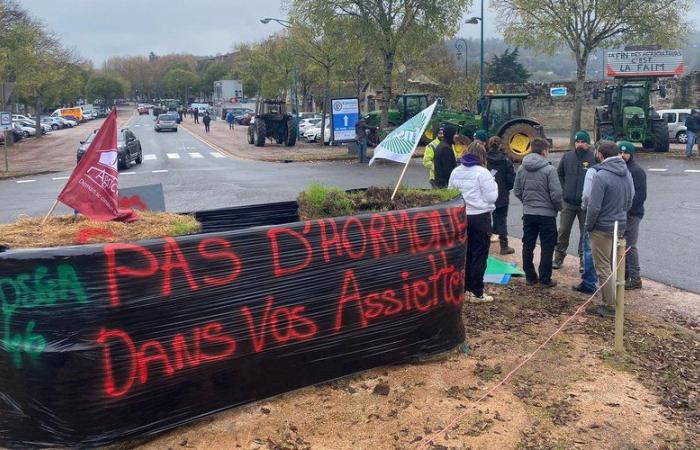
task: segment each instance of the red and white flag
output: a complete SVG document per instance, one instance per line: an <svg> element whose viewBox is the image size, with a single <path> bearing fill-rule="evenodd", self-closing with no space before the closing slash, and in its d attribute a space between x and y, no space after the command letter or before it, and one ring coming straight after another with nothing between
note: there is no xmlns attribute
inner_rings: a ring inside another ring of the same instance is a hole
<svg viewBox="0 0 700 450"><path fill-rule="evenodd" d="M116 108L113 108L80 160L59 196L58 200L89 218L98 221L106 221L115 220L130 222L137 219L136 213L131 209L120 209L118 205L118 163L117 140Z"/></svg>

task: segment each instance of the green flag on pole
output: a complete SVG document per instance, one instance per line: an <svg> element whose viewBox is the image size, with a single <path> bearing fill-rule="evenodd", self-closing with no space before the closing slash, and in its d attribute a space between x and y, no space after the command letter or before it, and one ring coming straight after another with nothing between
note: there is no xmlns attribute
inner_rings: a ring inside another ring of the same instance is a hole
<svg viewBox="0 0 700 450"><path fill-rule="evenodd" d="M409 161L415 150L431 118L437 102L434 103L393 131L375 148L373 156L369 163L371 166L376 158L380 158L406 164Z"/></svg>

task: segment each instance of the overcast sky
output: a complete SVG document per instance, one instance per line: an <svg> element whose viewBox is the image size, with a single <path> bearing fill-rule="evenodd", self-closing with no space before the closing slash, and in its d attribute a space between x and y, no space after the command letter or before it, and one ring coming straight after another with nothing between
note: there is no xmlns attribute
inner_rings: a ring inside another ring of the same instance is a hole
<svg viewBox="0 0 700 450"><path fill-rule="evenodd" d="M90 58L98 69L109 56L146 55L151 51L157 54L178 53L189 53L197 55L211 55L230 52L236 43L258 41L281 29L280 25L272 23L265 25L258 21L264 17L286 18L286 14L282 9L283 0L75 0L59 1L37 0L21 0L20 4L60 36L67 46L73 46L82 57ZM486 10L485 37L498 37L493 16ZM463 24L459 36L464 37L479 38L479 26ZM691 13L693 23L700 24L700 0L695 0ZM478 8L479 2L475 0L473 10L463 14L465 18L479 14Z"/></svg>

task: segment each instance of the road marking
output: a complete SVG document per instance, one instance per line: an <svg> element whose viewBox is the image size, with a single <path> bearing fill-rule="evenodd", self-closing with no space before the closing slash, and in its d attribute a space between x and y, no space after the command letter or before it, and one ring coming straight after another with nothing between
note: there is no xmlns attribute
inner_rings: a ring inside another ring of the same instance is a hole
<svg viewBox="0 0 700 450"><path fill-rule="evenodd" d="M152 173L165 173L169 171L166 169L162 169L160 170L152 170Z"/></svg>
<svg viewBox="0 0 700 450"><path fill-rule="evenodd" d="M221 154L226 155L226 157L231 159L240 160L240 158L230 153L223 148L207 140L200 137L193 132L189 130L183 126L182 129L184 130L194 138L199 141L203 143L209 147L220 152Z"/></svg>
<svg viewBox="0 0 700 450"><path fill-rule="evenodd" d="M222 154L218 152L210 152L211 155L216 158L225 158L225 155Z"/></svg>
<svg viewBox="0 0 700 450"><path fill-rule="evenodd" d="M60 177L52 177L52 180L64 180L69 179L69 176L64 176Z"/></svg>
<svg viewBox="0 0 700 450"><path fill-rule="evenodd" d="M29 179L31 180L19 180L15 182L19 184L26 183L31 183L37 181L33 179Z"/></svg>
<svg viewBox="0 0 700 450"><path fill-rule="evenodd" d="M668 169L653 168L649 168L648 171L653 172L666 172Z"/></svg>
<svg viewBox="0 0 700 450"><path fill-rule="evenodd" d="M700 170L696 169L686 169L688 170L684 170L684 172L689 173L700 173Z"/></svg>
<svg viewBox="0 0 700 450"><path fill-rule="evenodd" d="M156 160L157 156L154 154L145 154L144 156L143 154L143 159L146 160Z"/></svg>
<svg viewBox="0 0 700 450"><path fill-rule="evenodd" d="M180 159L180 155L177 153L168 153L166 154L169 159Z"/></svg>
<svg viewBox="0 0 700 450"><path fill-rule="evenodd" d="M178 150L193 150L196 148L194 147L177 147Z"/></svg>
<svg viewBox="0 0 700 450"><path fill-rule="evenodd" d="M202 154L198 152L190 152L192 153L188 153L190 157L195 159L199 159L203 158Z"/></svg>
<svg viewBox="0 0 700 450"><path fill-rule="evenodd" d="M121 172L120 175L134 175L137 173L135 172Z"/></svg>

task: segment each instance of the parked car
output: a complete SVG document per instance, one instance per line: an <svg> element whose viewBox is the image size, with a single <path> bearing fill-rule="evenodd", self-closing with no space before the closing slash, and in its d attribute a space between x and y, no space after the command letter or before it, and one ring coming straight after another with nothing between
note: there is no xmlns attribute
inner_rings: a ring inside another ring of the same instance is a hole
<svg viewBox="0 0 700 450"><path fill-rule="evenodd" d="M321 117L322 117L320 113L308 112L300 112L299 115L300 119L321 119Z"/></svg>
<svg viewBox="0 0 700 450"><path fill-rule="evenodd" d="M32 116L28 115L13 114L12 116L12 120L26 120L33 121L34 119Z"/></svg>
<svg viewBox="0 0 700 450"><path fill-rule="evenodd" d="M178 115L174 112L164 114L160 114L157 118L154 125L154 129L157 133L163 130L172 130L176 132L178 131Z"/></svg>
<svg viewBox="0 0 700 450"><path fill-rule="evenodd" d="M27 125L24 121L20 120L13 120L13 125L17 127L20 129L24 137L27 138L31 136L35 136L36 134L36 130L33 126Z"/></svg>
<svg viewBox="0 0 700 450"><path fill-rule="evenodd" d="M239 107L235 107L231 108L225 108L224 113L226 113L229 111L232 111L234 115L234 119L235 123L240 124L241 124L241 121L246 114L254 114L254 111L252 109ZM222 119L225 119L225 115L224 116Z"/></svg>
<svg viewBox="0 0 700 450"><path fill-rule="evenodd" d="M22 140L25 136L23 131L19 125L14 123L12 125L12 130L14 142L18 142Z"/></svg>
<svg viewBox="0 0 700 450"><path fill-rule="evenodd" d="M23 126L30 127L36 129L36 123L34 119L30 120L18 120L19 123ZM40 123L41 129L42 134L46 134L46 133L51 131L52 130L50 126L43 123Z"/></svg>
<svg viewBox="0 0 700 450"><path fill-rule="evenodd" d="M78 122L75 121L66 117L58 117L59 120L63 121L68 128L72 128L78 125Z"/></svg>
<svg viewBox="0 0 700 450"><path fill-rule="evenodd" d="M83 116L86 121L93 120L96 118L95 115L94 111L84 111L83 114Z"/></svg>
<svg viewBox="0 0 700 450"><path fill-rule="evenodd" d="M244 125L249 125L251 124L251 120L254 118L255 114L254 112L248 112L243 115L238 122L239 124Z"/></svg>
<svg viewBox="0 0 700 450"><path fill-rule="evenodd" d="M320 124L312 127L307 127L306 131L303 134L304 139L308 142L316 142L320 140L321 129ZM327 121L325 125L324 142L326 145L330 144L331 133L330 126L330 121Z"/></svg>
<svg viewBox="0 0 700 450"><path fill-rule="evenodd" d="M122 128L117 134L118 169L121 170L129 168L132 163L137 164L141 164L143 159L143 154L140 142L133 132L127 128ZM80 146L77 152L77 163L82 158L96 134L97 128L84 141L80 141Z"/></svg>
<svg viewBox="0 0 700 450"><path fill-rule="evenodd" d="M68 127L67 122L61 119L62 118L56 117L45 116L41 118L41 123L48 126L54 131L64 128Z"/></svg>
<svg viewBox="0 0 700 450"><path fill-rule="evenodd" d="M96 119L97 118L106 118L108 113L106 109L104 108L99 108L95 110Z"/></svg>
<svg viewBox="0 0 700 450"><path fill-rule="evenodd" d="M685 120L690 115L691 109L670 109L668 110L661 110L657 111L666 121L668 125L669 137L671 140L675 140L681 143L687 143L687 130L685 126Z"/></svg>
<svg viewBox="0 0 700 450"><path fill-rule="evenodd" d="M303 135L305 130L310 127L315 127L320 126L321 118L308 118L306 119L301 119L299 125L299 130L301 135Z"/></svg>

